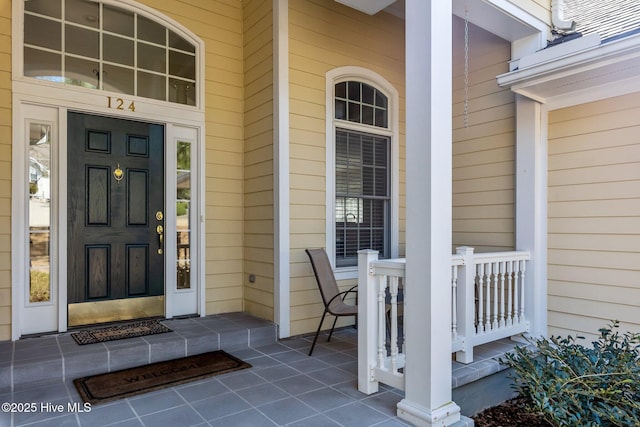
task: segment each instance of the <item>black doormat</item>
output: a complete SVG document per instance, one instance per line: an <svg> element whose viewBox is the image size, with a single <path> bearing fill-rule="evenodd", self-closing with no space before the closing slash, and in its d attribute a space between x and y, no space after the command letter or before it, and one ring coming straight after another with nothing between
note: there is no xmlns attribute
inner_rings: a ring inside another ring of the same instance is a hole
<svg viewBox="0 0 640 427"><path fill-rule="evenodd" d="M142 366L118 371L75 379L73 382L84 402L99 404L177 385L250 367L251 365L221 350L201 354Z"/></svg>
<svg viewBox="0 0 640 427"><path fill-rule="evenodd" d="M156 320L141 321L91 330L84 330L70 334L76 342L80 345L90 344L128 338L171 332L172 330L163 325Z"/></svg>

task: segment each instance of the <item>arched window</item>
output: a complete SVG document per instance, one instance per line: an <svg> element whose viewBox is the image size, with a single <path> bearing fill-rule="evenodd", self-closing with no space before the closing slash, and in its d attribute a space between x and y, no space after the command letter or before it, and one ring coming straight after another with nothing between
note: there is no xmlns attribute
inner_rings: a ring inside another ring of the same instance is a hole
<svg viewBox="0 0 640 427"><path fill-rule="evenodd" d="M66 84L120 93L188 105L197 105L196 87L197 50L195 45L176 32L142 14L105 3L86 0L30 0L24 2L24 76Z"/></svg>
<svg viewBox="0 0 640 427"><path fill-rule="evenodd" d="M327 181L332 188L327 188L327 220L332 229L327 228L328 252L333 254L336 268L353 269L357 264L357 252L362 249L373 249L379 251L380 258L390 258L397 247L397 189L397 127L397 106L391 106L390 98L397 104L397 94L385 80L369 71L350 67L326 83L331 82L331 115L328 119L332 125L328 132L327 174L332 176Z"/></svg>

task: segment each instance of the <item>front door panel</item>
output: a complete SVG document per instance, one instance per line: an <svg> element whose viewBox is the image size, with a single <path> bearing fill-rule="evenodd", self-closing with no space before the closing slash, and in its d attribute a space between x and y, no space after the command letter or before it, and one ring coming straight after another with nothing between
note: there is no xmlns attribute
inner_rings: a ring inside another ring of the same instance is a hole
<svg viewBox="0 0 640 427"><path fill-rule="evenodd" d="M164 294L164 147L164 128L160 125L69 112L68 122L68 304L74 304L159 296Z"/></svg>

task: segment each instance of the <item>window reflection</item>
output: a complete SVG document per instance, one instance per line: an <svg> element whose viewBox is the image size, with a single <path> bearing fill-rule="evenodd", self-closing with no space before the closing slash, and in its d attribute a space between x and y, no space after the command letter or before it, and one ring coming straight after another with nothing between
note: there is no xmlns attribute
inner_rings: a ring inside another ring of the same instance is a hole
<svg viewBox="0 0 640 427"><path fill-rule="evenodd" d="M190 165L191 155L191 143L187 142L178 142L177 147L177 159L176 218L177 240L177 289L187 289L191 287L190 282L190 231L191 191L191 169Z"/></svg>
<svg viewBox="0 0 640 427"><path fill-rule="evenodd" d="M51 240L50 231L50 211L51 189L50 176L51 152L51 126L46 124L32 123L29 127L29 237L30 271L29 302L43 302L50 301L50 244Z"/></svg>
<svg viewBox="0 0 640 427"><path fill-rule="evenodd" d="M196 105L196 46L161 24L140 14L114 6L90 0L31 0L25 3L24 20L24 75L47 81L101 90L105 90L187 105Z"/></svg>

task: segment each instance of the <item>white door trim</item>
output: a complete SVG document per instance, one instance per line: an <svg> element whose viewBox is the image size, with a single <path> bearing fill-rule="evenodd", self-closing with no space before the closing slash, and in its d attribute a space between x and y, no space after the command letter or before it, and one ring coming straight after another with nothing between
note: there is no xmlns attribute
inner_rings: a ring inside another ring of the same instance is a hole
<svg viewBox="0 0 640 427"><path fill-rule="evenodd" d="M13 106L12 224L12 340L16 340L26 333L53 331L63 332L67 330L67 314L66 285L67 271L66 244L67 234L66 165L67 111L71 110L86 113L165 124L165 159L176 152L170 148L177 138L188 136L195 143L191 173L194 178L192 223L194 224L193 236L192 261L195 268L192 277L193 290L185 292L175 292L175 264L169 261L175 259L175 251L166 255L165 299L167 317L186 313L179 311L184 304L173 305L174 295L190 293L194 300L195 313L204 315L204 253L203 249L204 235L203 163L204 159L204 114L191 108L177 105L168 105L141 98L129 97L126 102L135 102L136 112L116 110L108 107L108 97L118 95L72 88L14 82ZM56 149L52 149L52 162L56 165L57 179L52 181L52 235L51 239L52 293L51 303L37 305L42 309L33 314L35 306L26 302L25 293L29 282L28 222L26 177L28 173L27 151L25 146L27 121L30 117L37 121L39 112L45 112L44 121L53 123L56 140ZM165 187L165 207L173 210L174 223L166 222L167 233L175 240L175 204L170 201L175 198L175 177L168 180ZM25 319L27 315L33 315L50 323L41 330L24 329L29 326ZM174 160L164 164L176 164ZM185 299L186 294L177 299Z"/></svg>

